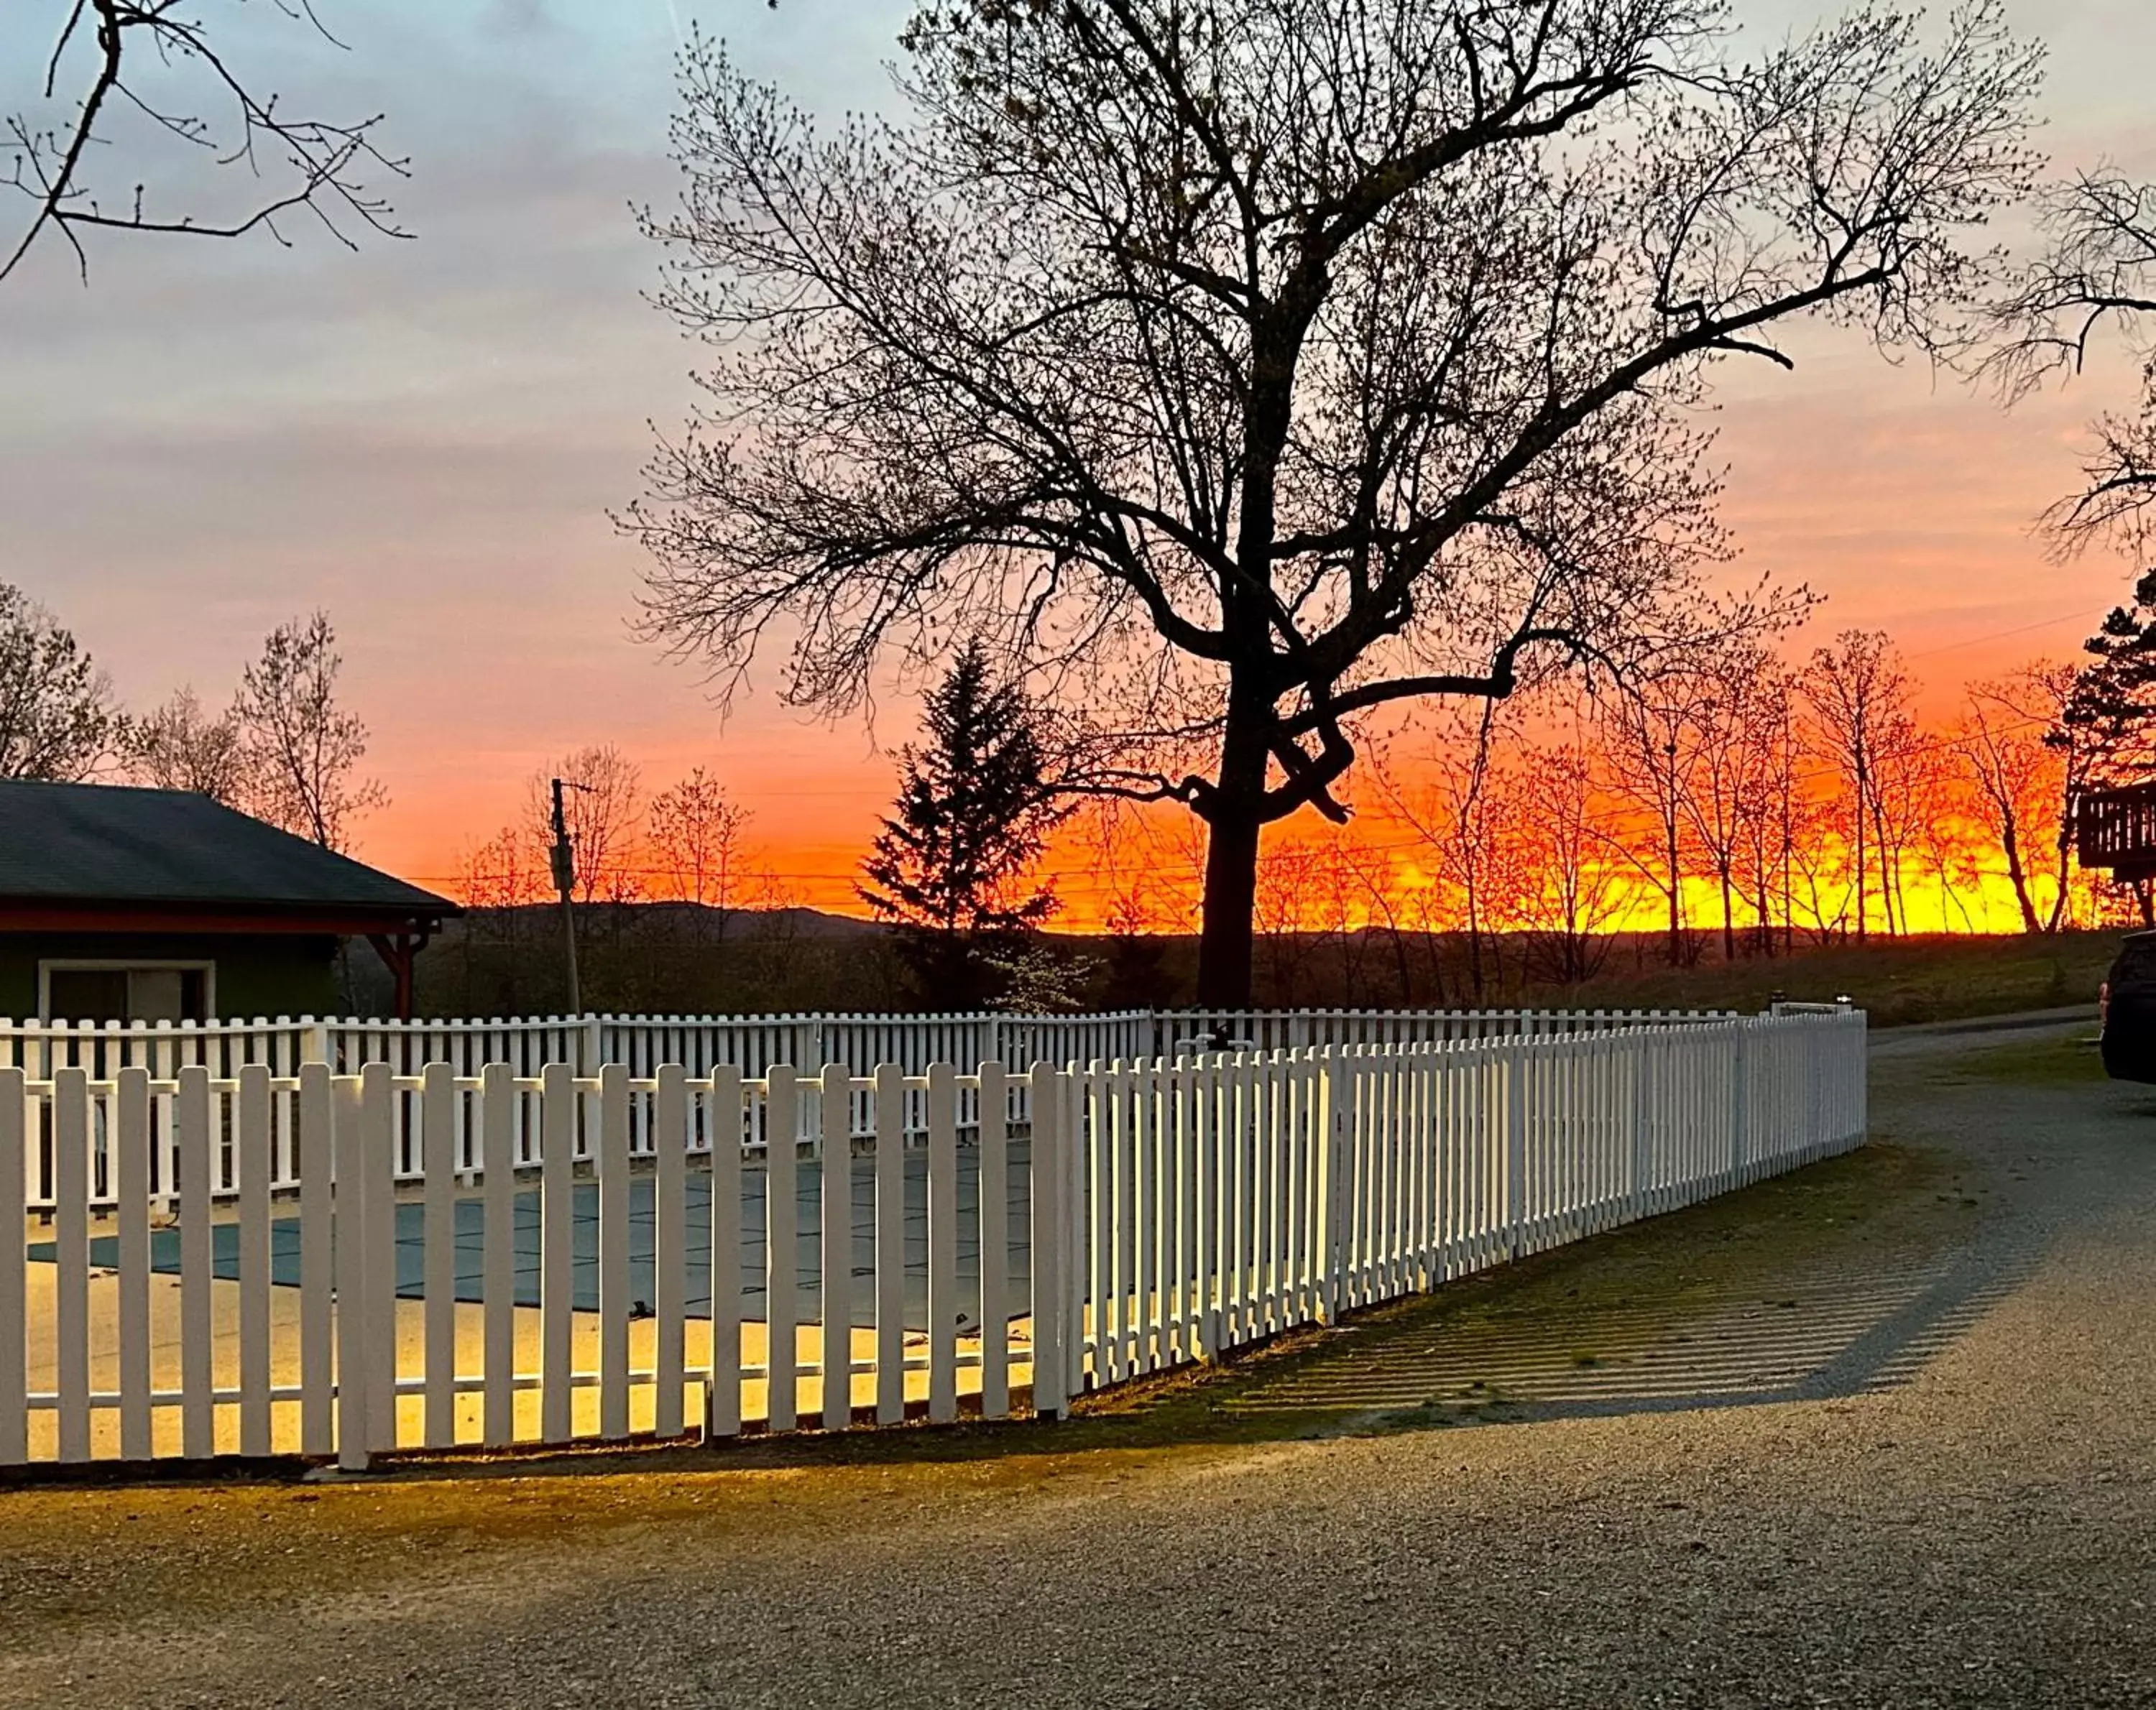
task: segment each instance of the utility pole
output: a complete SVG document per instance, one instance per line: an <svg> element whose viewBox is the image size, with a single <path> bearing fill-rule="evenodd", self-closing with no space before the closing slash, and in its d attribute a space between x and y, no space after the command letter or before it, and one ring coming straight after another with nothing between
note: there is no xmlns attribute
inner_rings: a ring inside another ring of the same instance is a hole
<svg viewBox="0 0 2156 1710"><path fill-rule="evenodd" d="M550 851L552 877L562 904L564 924L568 992L567 1012L573 1016L582 1013L573 899L576 878L573 844L567 827L564 809L564 789L585 787L557 778L552 779L552 824L555 839Z"/></svg>

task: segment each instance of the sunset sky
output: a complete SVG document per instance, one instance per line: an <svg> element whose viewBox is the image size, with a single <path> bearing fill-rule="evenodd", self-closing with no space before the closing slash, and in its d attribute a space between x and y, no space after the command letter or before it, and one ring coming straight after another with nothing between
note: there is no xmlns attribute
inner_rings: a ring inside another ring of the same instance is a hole
<svg viewBox="0 0 2156 1710"><path fill-rule="evenodd" d="M655 281L657 252L634 233L629 204L672 196L665 134L676 33L693 17L795 95L829 112L876 102L906 0L326 0L342 54L259 6L236 9L235 44L294 100L328 112L386 111L385 135L413 168L394 197L415 242L368 241L356 256L301 228L295 248L116 236L94 246L86 289L63 244L48 243L0 299L0 575L54 609L108 668L126 704L146 707L184 683L219 702L273 624L321 606L341 632L350 703L374 730L371 761L394 801L366 824L360 853L420 882L449 883L462 854L515 813L527 775L565 750L611 740L635 757L654 788L705 762L755 811L754 838L813 900L840 901L889 786L911 705L888 700L877 725L816 724L753 694L722 725L693 670L629 636L640 557L604 515L636 496L650 430L684 414L696 350L639 296ZM1798 372L1743 372L1722 392L1730 520L1752 571L1771 570L1830 596L1815 630L1878 626L1893 632L1941 705L1969 678L2046 652L2065 655L2125 586L2127 566L2102 555L2056 566L2031 531L2038 512L2074 484L2084 421L2131 389L2124 362L2005 416L1990 398L1916 366L1892 368L1854 341L1803 334ZM2015 21L2052 46L2046 146L2061 167L2102 160L2156 177L2156 8L2145 0L2014 0ZM0 111L25 100L65 5L12 0L0 17ZM1841 9L1807 0L1738 0L1738 15L1774 33Z"/></svg>

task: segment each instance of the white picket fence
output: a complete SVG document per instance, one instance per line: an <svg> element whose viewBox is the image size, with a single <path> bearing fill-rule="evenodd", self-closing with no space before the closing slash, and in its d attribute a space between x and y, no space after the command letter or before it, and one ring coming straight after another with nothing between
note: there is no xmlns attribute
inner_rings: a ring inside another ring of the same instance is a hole
<svg viewBox="0 0 2156 1710"><path fill-rule="evenodd" d="M700 1076L723 1066L758 1077L775 1065L841 1062L860 1074L886 1062L919 1075L933 1062L1083 1062L1172 1057L1208 1042L1269 1051L1337 1045L1404 1045L1681 1026L1728 1018L1727 1011L1137 1011L1099 1015L752 1015L702 1016L588 1016L417 1021L309 1017L130 1024L0 1019L0 1067L18 1067L38 1080L64 1067L82 1067L97 1078L136 1065L163 1079L198 1063L225 1078L253 1063L290 1076L305 1062L324 1062L346 1074L377 1062L408 1074L439 1062L468 1074L499 1062L525 1076L562 1062L585 1073L618 1062L640 1076L674 1062Z"/></svg>
<svg viewBox="0 0 2156 1710"><path fill-rule="evenodd" d="M359 1465L383 1452L744 1431L1061 1410L1070 1395L1226 1349L1689 1201L1861 1143L1864 1125L1864 1018L1840 1013L1240 1052L960 1073L951 1065L738 1068L458 1065L209 1068L0 1069L0 1231L23 1231L24 1248L0 1255L0 1462L297 1453ZM819 1120L804 1141L799 1110L814 1097Z"/></svg>
<svg viewBox="0 0 2156 1710"><path fill-rule="evenodd" d="M1205 1357L1700 1200L1859 1145L1866 1132L1865 1022L1861 1012L1800 1018L1753 1017L1681 1027L1403 1047L1355 1047L1116 1066L1073 1078L1062 1130L1074 1135L1079 1174L1063 1195L1075 1221L1060 1247L1076 1263L1064 1303L1070 1393Z"/></svg>
<svg viewBox="0 0 2156 1710"><path fill-rule="evenodd" d="M18 1066L36 1080L74 1066L102 1080L136 1065L164 1081L197 1064L224 1081L257 1064L286 1079L312 1062L349 1075L380 1062L408 1077L439 1062L467 1076L500 1062L526 1078L562 1063L586 1076L615 1062L646 1078L670 1062L701 1077L725 1066L754 1078L778 1065L840 1063L860 1077L888 1062L917 1078L934 1062L1081 1063L1174 1057L1214 1045L1270 1050L1340 1045L1422 1043L1694 1024L1727 1012L1623 1011L1139 1011L1079 1016L817 1014L626 1017L607 1016L420 1021L303 1017L170 1023L0 1021L0 1066ZM276 1189L292 1187L297 1119L290 1090L273 1093ZM392 1122L400 1180L417 1171L407 1098L393 1106ZM820 1092L808 1085L796 1103L800 1139L812 1144L821 1130ZM1024 1080L1009 1085L1005 1121L1022 1127L1031 1120ZM902 1126L916 1139L926 1131L925 1093L909 1091ZM514 1124L521 1158L529 1161L533 1108L525 1100ZM870 1100L858 1093L849 1101L854 1134L870 1133ZM968 1130L978 1124L977 1088L961 1088L958 1121ZM578 1129L580 1162L588 1155L594 1115L587 1101ZM641 1112L633 1118L633 1145L644 1147ZM49 1195L49 1142L39 1152Z"/></svg>

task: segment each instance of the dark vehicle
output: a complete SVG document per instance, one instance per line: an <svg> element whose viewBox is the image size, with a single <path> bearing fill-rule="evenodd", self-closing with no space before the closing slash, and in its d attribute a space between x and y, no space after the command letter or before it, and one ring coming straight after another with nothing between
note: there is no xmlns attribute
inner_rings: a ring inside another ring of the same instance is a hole
<svg viewBox="0 0 2156 1710"><path fill-rule="evenodd" d="M2156 930L2128 934L2099 992L2102 1058L2107 1073L2112 1078L2156 1083Z"/></svg>

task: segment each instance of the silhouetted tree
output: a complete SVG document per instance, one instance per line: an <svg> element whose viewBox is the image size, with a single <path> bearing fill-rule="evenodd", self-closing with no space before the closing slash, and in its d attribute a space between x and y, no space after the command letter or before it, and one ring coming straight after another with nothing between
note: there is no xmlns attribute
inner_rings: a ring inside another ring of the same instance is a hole
<svg viewBox="0 0 2156 1710"><path fill-rule="evenodd" d="M2080 670L2061 714L2062 735L2071 733L2087 751L2088 787L2113 787L2144 781L2156 772L2156 569L2137 578L2130 603L2113 607L2082 648L2089 660Z"/></svg>
<svg viewBox="0 0 2156 1710"><path fill-rule="evenodd" d="M1049 750L1040 714L1016 685L993 682L988 652L978 642L968 644L926 703L927 741L905 748L896 814L882 822L858 893L879 917L896 924L910 976L921 1001L936 1009L968 1010L987 1005L1021 969L1030 990L1041 982L1037 960L1025 957L1029 942L1060 906L1051 889L1030 883L1025 877L1042 853L1047 835L1067 810L1055 804Z"/></svg>
<svg viewBox="0 0 2156 1710"><path fill-rule="evenodd" d="M1772 340L1783 321L1825 313L1892 346L1938 348L1987 286L1984 216L2025 191L2038 55L2009 34L1997 0L1958 7L1928 46L1914 15L1880 6L1776 45L1741 46L1717 0L1104 0L1096 4L932 0L903 32L900 121L860 118L826 131L701 40L685 52L675 147L687 177L680 211L645 223L677 256L662 305L723 349L706 375L712 417L658 450L644 504L623 520L649 546L649 624L738 683L766 635L784 637L790 699L831 709L858 704L886 648L932 660L951 629L993 627L998 663L1048 668L1065 713L1089 717L1101 743L1086 786L1184 804L1209 830L1198 995L1211 1006L1248 1000L1260 830L1307 806L1344 819L1337 795L1377 710L1436 695L1499 699L1568 661L1621 665L1691 635L1746 628L1773 596L1717 612L1697 571L1722 545L1698 415L1717 365L1743 356L1789 366Z"/></svg>
<svg viewBox="0 0 2156 1710"><path fill-rule="evenodd" d="M576 875L575 900L582 903L632 901L642 891L634 846L640 813L640 769L615 744L587 745L531 774L527 781L525 832L532 841L542 870L552 840L552 780L557 777L571 786L564 793L564 817L572 847Z"/></svg>
<svg viewBox="0 0 2156 1710"><path fill-rule="evenodd" d="M1884 838L1888 783L1894 757L1909 740L1913 722L1910 707L1911 688L1898 652L1885 632L1844 631L1831 646L1817 648L1801 678L1801 689L1811 712L1817 750L1835 771L1844 790L1845 810L1839 831L1853 858L1855 878L1855 932L1860 943L1867 939L1871 919L1868 903L1875 877L1889 934L1894 930L1895 919Z"/></svg>
<svg viewBox="0 0 2156 1710"><path fill-rule="evenodd" d="M649 846L654 865L680 899L719 912L722 929L726 914L737 904L742 880L742 842L751 817L749 810L732 800L719 781L699 765L675 785L653 798L649 811Z"/></svg>
<svg viewBox="0 0 2156 1710"><path fill-rule="evenodd" d="M28 599L18 587L0 582L0 777L69 781L83 780L107 755L117 729L108 679L71 633L47 609Z"/></svg>
<svg viewBox="0 0 2156 1710"><path fill-rule="evenodd" d="M388 803L388 791L379 781L355 776L368 746L367 727L338 703L336 684L343 662L326 613L282 624L266 638L262 653L244 672L231 714L240 735L246 805L255 816L333 850L346 851L354 820Z"/></svg>
<svg viewBox="0 0 2156 1710"><path fill-rule="evenodd" d="M2025 396L2055 372L2079 373L2100 329L2116 328L2143 367L2143 394L2133 412L2102 416L2093 425L2095 443L2085 462L2083 489L2056 504L2046 516L2061 550L2070 552L2092 539L2110 538L2137 551L2148 542L2156 506L2156 187L2139 185L2113 172L2099 170L2047 191L2040 202L2043 248L1998 311L2007 336L1991 363L2011 397Z"/></svg>
<svg viewBox="0 0 2156 1710"><path fill-rule="evenodd" d="M134 782L150 786L202 794L229 806L244 807L249 797L249 756L238 720L231 709L215 715L205 711L192 687L183 687L146 715L126 720L119 743L126 771Z"/></svg>

